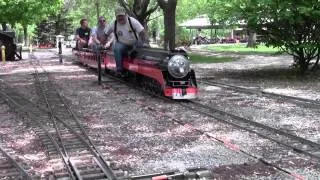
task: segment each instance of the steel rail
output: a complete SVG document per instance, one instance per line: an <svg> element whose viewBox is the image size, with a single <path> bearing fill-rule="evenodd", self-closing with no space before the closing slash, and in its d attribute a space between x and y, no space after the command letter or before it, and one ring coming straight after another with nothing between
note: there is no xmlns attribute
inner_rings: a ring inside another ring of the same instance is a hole
<svg viewBox="0 0 320 180"><path fill-rule="evenodd" d="M261 95L273 98L281 98L294 101L296 103L305 103L312 106L319 107L320 107L320 101L309 99L298 97L291 96L275 93L258 90L250 89L242 87L224 83L220 82L212 81L199 81L199 83L216 86L219 87L227 89L229 89L246 93L253 94Z"/></svg>
<svg viewBox="0 0 320 180"><path fill-rule="evenodd" d="M273 141L279 144L283 145L292 149L297 152L316 158L320 161L320 144L314 142L309 140L280 130L263 124L234 115L202 104L194 101L190 101L188 102L181 102L180 105L186 108L215 119L221 122L223 122L239 128L258 135L262 137ZM281 142L284 140L277 140L278 136L277 135L285 136L286 140L291 143ZM190 104L194 104L196 106L191 108ZM263 131L266 131L263 135ZM302 148L297 146L302 146Z"/></svg>
<svg viewBox="0 0 320 180"><path fill-rule="evenodd" d="M97 149L87 134L76 116L72 111L70 107L66 102L60 93L55 89L54 90L57 98L59 98L64 106L67 110L69 114L73 117L73 119L76 123L80 129L82 135L81 135L76 131L68 124L56 115L53 113L53 109L51 107L49 103L50 108L50 112L52 116L66 127L84 143L88 148L95 158L99 167L100 167L103 172L108 178L112 180L117 179L115 175L112 171L111 169L103 158L101 154ZM50 84L49 73L40 65L44 72L47 76Z"/></svg>
<svg viewBox="0 0 320 180"><path fill-rule="evenodd" d="M62 138L61 135L59 127L57 125L52 108L50 103L49 102L47 97L45 91L41 85L41 80L40 82L39 74L36 68L35 69L35 75L36 79L40 86L43 99L44 99L47 107L49 111L49 114L51 122L52 122L56 132L61 145L59 146L62 148L61 153L63 160L67 166L67 169L73 173L71 174L73 179L81 179L80 175L77 172L77 170L73 163L71 161L69 156Z"/></svg>
<svg viewBox="0 0 320 180"><path fill-rule="evenodd" d="M8 103L14 105L19 111L17 112L25 114L31 119L35 120L36 124L43 130L53 144L55 148L59 153L59 154L63 159L64 160L64 155L62 151L60 149L60 145L59 147L58 143L47 129L38 119L38 114L36 114L25 109L25 106L24 106L20 104L15 100L8 95L0 91L0 93L5 99ZM72 179L75 179L72 171L66 163L66 161L64 161L65 165L68 171L68 172ZM25 98L24 100L26 100Z"/></svg>
<svg viewBox="0 0 320 180"><path fill-rule="evenodd" d="M140 87L134 86L134 84L128 82L123 80L123 79L110 75L112 74L104 73L106 74L103 74L113 80L107 82L114 82L114 80L124 83L128 86L134 89L142 91L146 93L152 97L155 97L170 103L175 102L176 104L176 101L167 98L161 95L155 93L147 89ZM295 174L285 169L270 162L269 162L262 157L260 157L240 149L240 152L253 158L268 166L272 167L284 173L293 177L295 177ZM214 137L209 133L200 129L196 128L195 130L206 135L207 136L216 140L221 143L225 143L223 141ZM260 137L274 141L275 140L271 139L264 135L258 133L258 132L250 130L251 129L244 129L249 132L259 135ZM182 125L188 125L188 123L187 122L183 122L180 120L170 118L172 117L166 116L167 117L172 121ZM230 124L240 129L243 129L242 127L234 123ZM306 152L304 153L310 156L315 156L319 159L316 155ZM212 114L208 113L203 114L209 116L213 117L212 116ZM297 152L302 152L298 149L294 148ZM177 103L181 104L180 105L184 102L182 101L181 101ZM281 142L275 141L276 143L281 144ZM194 110L187 107L184 108L189 108L190 110ZM229 124L231 123L229 123L225 121L225 123ZM286 145L283 146L287 147Z"/></svg>
<svg viewBox="0 0 320 180"><path fill-rule="evenodd" d="M0 151L11 163L16 169L18 169L23 178L27 180L31 180L32 178L22 166L8 153L0 146Z"/></svg>

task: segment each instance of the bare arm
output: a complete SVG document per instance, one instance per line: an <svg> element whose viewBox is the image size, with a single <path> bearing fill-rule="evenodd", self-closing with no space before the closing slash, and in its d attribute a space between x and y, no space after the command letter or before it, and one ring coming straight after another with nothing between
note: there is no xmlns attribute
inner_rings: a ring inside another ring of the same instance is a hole
<svg viewBox="0 0 320 180"><path fill-rule="evenodd" d="M102 43L100 42L95 34L93 34L92 37L93 42L97 44L98 44Z"/></svg>

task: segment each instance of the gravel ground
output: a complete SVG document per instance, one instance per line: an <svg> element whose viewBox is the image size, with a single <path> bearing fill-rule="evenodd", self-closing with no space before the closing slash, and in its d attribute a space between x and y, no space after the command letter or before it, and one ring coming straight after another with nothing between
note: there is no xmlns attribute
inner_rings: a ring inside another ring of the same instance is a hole
<svg viewBox="0 0 320 180"><path fill-rule="evenodd" d="M215 179L295 179L263 164L256 159L226 147L222 144L194 131L187 126L182 126L159 114L150 110L150 108L157 109L169 116L181 120L211 133L216 137L227 140L236 145L246 152L263 158L285 169L309 179L320 179L318 162L309 158L291 151L274 143L230 126L218 122L213 119L191 112L187 111L176 103L167 103L119 83L111 82L98 87L94 73L67 61L60 65L54 54L45 52L36 52L35 54L41 61L46 69L54 75L55 82L69 101L73 108L87 127L91 137L105 154L109 158L119 167L127 170L132 174L142 174L175 169L182 170L192 167L206 167L211 169ZM319 142L319 125L314 117L319 115L318 111L301 107L295 105L243 94L221 90L220 88L200 86L201 92L200 100L205 103L214 105L222 109L272 125L294 131L301 136ZM229 63L194 65L198 77L210 77L232 83L243 83L264 89L287 89L279 78L272 78L268 82L266 74L262 79L251 77L248 72L255 72L273 67L288 68L290 60L280 60L287 57L248 56L237 61ZM33 70L27 60L18 62L9 62L4 66L0 66L0 78L15 87L32 100L36 100L34 93L32 74ZM290 85L299 93L316 92L319 85L307 87L302 86L302 82L293 81ZM16 119L1 116L0 121L6 122L13 127L16 123ZM21 128L26 128L16 132L17 136L23 136L23 132L28 130L22 122ZM41 148L31 146L30 150L41 154ZM40 169L34 168L38 174L44 173L46 168ZM298 125L302 117L304 122L299 125L309 124L302 128ZM29 163L26 157L21 156L23 161ZM37 165L41 165L43 161L40 157ZM11 116L15 116L10 112L5 112ZM314 98L312 95L307 98Z"/></svg>
<svg viewBox="0 0 320 180"><path fill-rule="evenodd" d="M12 151L12 155L18 162L22 164L25 169L31 174L36 177L40 177L50 171L51 171L51 168L47 161L45 152L41 145L39 144L39 140L36 135L28 125L28 122L22 120L14 114L12 112L9 107L5 103L2 99L0 102L0 116L1 114L0 123L0 144L3 145Z"/></svg>

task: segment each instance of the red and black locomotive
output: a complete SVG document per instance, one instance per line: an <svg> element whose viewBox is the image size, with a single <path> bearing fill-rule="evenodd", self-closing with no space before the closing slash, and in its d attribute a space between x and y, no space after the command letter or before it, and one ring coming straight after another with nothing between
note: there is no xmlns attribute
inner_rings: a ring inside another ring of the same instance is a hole
<svg viewBox="0 0 320 180"><path fill-rule="evenodd" d="M198 91L195 73L190 67L190 62L187 54L183 51L176 50L172 51L168 51L160 49L150 48L137 48L126 56L123 60L123 67L129 76L135 77L142 87L158 92L169 98L176 99L193 99L197 97ZM94 68L98 68L97 52L95 52L91 49L84 49L78 50L73 48L73 53L82 64L87 65ZM115 71L116 67L115 59L112 51L108 50L98 51L101 58L101 66L107 71Z"/></svg>

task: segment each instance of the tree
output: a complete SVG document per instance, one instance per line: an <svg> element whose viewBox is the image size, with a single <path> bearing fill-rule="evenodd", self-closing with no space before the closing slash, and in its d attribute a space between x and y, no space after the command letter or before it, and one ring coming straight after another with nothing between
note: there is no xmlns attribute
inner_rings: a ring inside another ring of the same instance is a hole
<svg viewBox="0 0 320 180"><path fill-rule="evenodd" d="M175 23L177 0L157 0L159 4L159 5L163 11L164 17L164 47L165 49L174 50L175 48Z"/></svg>
<svg viewBox="0 0 320 180"><path fill-rule="evenodd" d="M55 16L51 16L46 20L42 21L37 27L37 36L40 43L52 43L54 42L49 38L54 37L57 35L63 35L66 37L71 34L73 34L74 31L71 25L72 23L71 19L66 16L66 10L64 10L59 13L59 14Z"/></svg>
<svg viewBox="0 0 320 180"><path fill-rule="evenodd" d="M93 26L97 24L97 18L100 16L104 16L109 22L114 19L114 8L117 1L118 0L65 0L65 7L68 11L67 15L71 20L72 18L72 24L73 28L78 27L80 19L84 18L88 19L89 23L89 26Z"/></svg>
<svg viewBox="0 0 320 180"><path fill-rule="evenodd" d="M148 31L148 27L147 24L150 18L150 15L158 9L158 4L156 0L118 0L118 3L126 9L127 13L131 16L135 17L144 27L146 30L147 31Z"/></svg>
<svg viewBox="0 0 320 180"><path fill-rule="evenodd" d="M23 27L24 31L25 41L25 45L27 42L27 29L28 25L40 22L41 21L51 15L56 13L61 7L63 3L63 0L27 0L29 1L21 0L1 0L0 3L0 10L1 8L0 15L0 22L3 23L11 23L9 24L13 25L16 23L21 23Z"/></svg>
<svg viewBox="0 0 320 180"><path fill-rule="evenodd" d="M318 0L301 1L283 0L264 1L262 0L242 0L242 2L245 6L243 14L248 20L248 26L262 36L262 40L268 45L280 48L285 52L292 55L296 61L298 66L303 74L308 69L312 60L316 60L312 69L316 68L319 61L320 51L320 32L318 28L320 27L320 5Z"/></svg>

